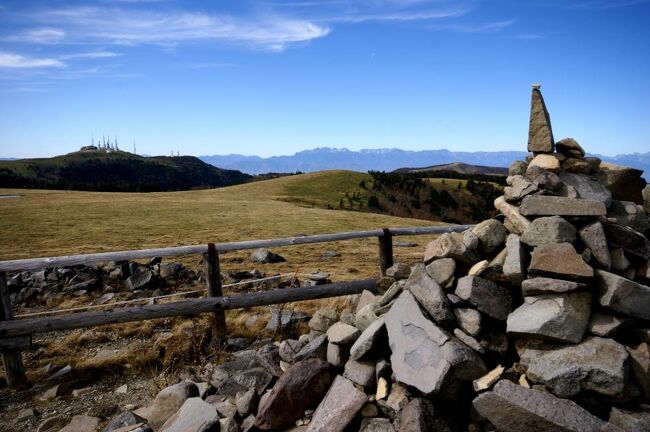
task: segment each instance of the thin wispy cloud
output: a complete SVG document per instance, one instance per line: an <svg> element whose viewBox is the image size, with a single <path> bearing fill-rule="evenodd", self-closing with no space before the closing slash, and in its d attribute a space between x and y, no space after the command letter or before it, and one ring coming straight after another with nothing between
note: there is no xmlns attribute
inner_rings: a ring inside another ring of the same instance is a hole
<svg viewBox="0 0 650 432"><path fill-rule="evenodd" d="M66 66L66 64L60 60L55 58L41 57L42 58L29 57L10 52L0 52L0 68L5 69L22 69L45 68L62 68Z"/></svg>
<svg viewBox="0 0 650 432"><path fill-rule="evenodd" d="M471 9L468 7L456 7L458 8L434 10L414 11L390 12L391 13L358 14L352 14L326 18L322 18L322 21L329 22L361 23L371 21L412 21L435 20L460 17L467 14Z"/></svg>
<svg viewBox="0 0 650 432"><path fill-rule="evenodd" d="M65 60L72 59L77 59L81 58L90 59L96 59L117 57L121 55L115 52L107 51L92 51L90 52L86 52L70 54L63 55L58 57Z"/></svg>
<svg viewBox="0 0 650 432"><path fill-rule="evenodd" d="M591 0L587 1L583 1L571 4L571 6L575 8L592 9L610 9L627 7L650 3L650 0Z"/></svg>
<svg viewBox="0 0 650 432"><path fill-rule="evenodd" d="M4 38L5 41L21 43L42 44L48 45L60 43L65 37L65 31L58 28L45 27L39 28L29 29L14 35Z"/></svg>
<svg viewBox="0 0 650 432"><path fill-rule="evenodd" d="M203 41L218 41L280 51L292 44L302 43L325 36L331 31L327 26L314 23L308 20L270 15L262 17L246 19L224 14L211 14L199 12L169 11L159 12L117 8L75 7L76 8L52 9L39 12L35 19L64 27L71 42L128 45L150 44L164 46Z"/></svg>
<svg viewBox="0 0 650 432"><path fill-rule="evenodd" d="M465 33L492 33L501 31L513 25L517 21L513 19L510 20L498 21L479 24L445 24L432 27L437 30L447 30Z"/></svg>

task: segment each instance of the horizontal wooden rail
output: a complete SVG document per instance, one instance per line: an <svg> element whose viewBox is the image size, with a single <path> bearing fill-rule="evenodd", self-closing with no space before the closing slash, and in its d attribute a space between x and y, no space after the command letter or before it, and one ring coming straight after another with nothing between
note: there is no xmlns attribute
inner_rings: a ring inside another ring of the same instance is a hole
<svg viewBox="0 0 650 432"><path fill-rule="evenodd" d="M54 267L60 267L111 261L118 261L158 257L179 256L199 254L204 254L208 252L207 244L198 245L124 251L65 256L38 258L0 261L0 272L31 270ZM266 247L275 247L327 242L384 236L384 229L373 230L291 237L275 239L220 243L215 245L217 252L233 251ZM392 236L438 234L450 232L462 232L474 225L449 225L447 226L413 227L409 228L389 228L388 231Z"/></svg>
<svg viewBox="0 0 650 432"><path fill-rule="evenodd" d="M372 279L323 285L307 288L290 288L231 296L211 297L164 304L150 305L117 309L103 312L91 312L72 314L61 316L19 320L4 321L0 322L0 337L4 338L30 335L35 333L82 328L94 326L129 322L176 316L190 316L202 313L254 307L283 303L340 296L361 293L364 289L376 293L377 289L376 281Z"/></svg>

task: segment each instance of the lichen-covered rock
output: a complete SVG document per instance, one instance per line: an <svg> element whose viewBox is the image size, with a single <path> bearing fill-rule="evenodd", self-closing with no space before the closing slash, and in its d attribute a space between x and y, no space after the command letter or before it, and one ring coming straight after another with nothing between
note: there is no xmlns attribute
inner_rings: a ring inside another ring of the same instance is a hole
<svg viewBox="0 0 650 432"><path fill-rule="evenodd" d="M494 219L489 219L474 226L471 230L478 238L479 242L479 249L482 254L487 255L493 254L491 253L504 245L507 235L507 231L501 222Z"/></svg>
<svg viewBox="0 0 650 432"><path fill-rule="evenodd" d="M593 256L603 269L609 270L611 266L611 259L606 236L602 223L598 221L596 221L583 227L579 231L579 236L580 238L590 250Z"/></svg>
<svg viewBox="0 0 650 432"><path fill-rule="evenodd" d="M593 200L553 196L535 195L530 195L523 198L519 211L524 216L604 216L607 212L604 202Z"/></svg>
<svg viewBox="0 0 650 432"><path fill-rule="evenodd" d="M550 278L540 277L529 279L522 282L521 286L523 295L528 296L548 294L574 292L572 291L583 290L587 288L586 284L576 282Z"/></svg>
<svg viewBox="0 0 650 432"><path fill-rule="evenodd" d="M435 260L443 258L452 258L464 262L475 262L479 260L479 256L473 251L468 248L463 240L463 234L459 233L444 233L436 239L430 242L427 246L424 255L424 263L428 264Z"/></svg>
<svg viewBox="0 0 650 432"><path fill-rule="evenodd" d="M553 243L564 243L562 242L573 243L576 239L576 231L575 227L563 218L558 216L551 216L549 217L541 217L534 220L529 228L524 233L521 237L522 242L530 246L538 246L542 244Z"/></svg>
<svg viewBox="0 0 650 432"><path fill-rule="evenodd" d="M531 103L528 144L527 148L529 152L552 153L554 148L554 142L550 119L544 100L539 88L533 88L531 98Z"/></svg>
<svg viewBox="0 0 650 432"><path fill-rule="evenodd" d="M527 367L527 376L535 382L543 384L552 392L559 397L571 397L583 391L593 391L608 396L618 397L623 393L628 370L628 354L623 346L611 339L593 336L576 345L553 345L549 344L535 345L529 344L518 348L521 363Z"/></svg>

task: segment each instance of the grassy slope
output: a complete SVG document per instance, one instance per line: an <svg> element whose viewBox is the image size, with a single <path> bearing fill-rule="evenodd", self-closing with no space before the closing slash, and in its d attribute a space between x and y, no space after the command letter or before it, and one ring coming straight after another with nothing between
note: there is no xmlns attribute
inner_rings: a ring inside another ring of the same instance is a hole
<svg viewBox="0 0 650 432"><path fill-rule="evenodd" d="M300 233L309 234L368 229L390 226L426 226L434 222L372 214L298 206L285 200L304 202L331 200L337 203L340 196L365 175L336 170L288 177L218 189L144 194L1 189L0 194L17 194L22 198L0 200L0 260L193 244L211 241L218 242L283 237ZM282 248L277 250L288 259L287 263L257 267L266 271L312 271L318 268L337 274L336 280L376 274L376 239ZM249 252L236 252L223 257L224 268L251 268L251 263L228 264L246 256ZM396 248L398 259L411 262L421 258L422 247L409 249ZM320 256L325 249L342 252L342 257L323 262ZM429 237L413 237L423 247ZM186 264L197 264L198 256L185 259Z"/></svg>

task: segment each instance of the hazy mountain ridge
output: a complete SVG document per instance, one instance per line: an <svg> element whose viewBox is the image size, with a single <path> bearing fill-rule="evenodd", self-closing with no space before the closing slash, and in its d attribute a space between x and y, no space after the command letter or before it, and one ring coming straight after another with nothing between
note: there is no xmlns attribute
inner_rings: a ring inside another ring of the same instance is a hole
<svg viewBox="0 0 650 432"><path fill-rule="evenodd" d="M473 165L500 167L508 167L512 161L525 158L529 153L520 151L470 152L449 151L445 149L416 151L394 149L364 149L359 151L324 147L298 152L293 155L275 156L264 158L257 156L248 156L236 154L204 156L198 157L205 162L226 169L235 169L252 175L267 172L311 172L332 169L342 169L365 172L371 170L388 172L407 167L416 168L460 162ZM623 154L612 157L608 156L594 155L606 161L643 170L646 174L650 172L650 152L644 153Z"/></svg>

